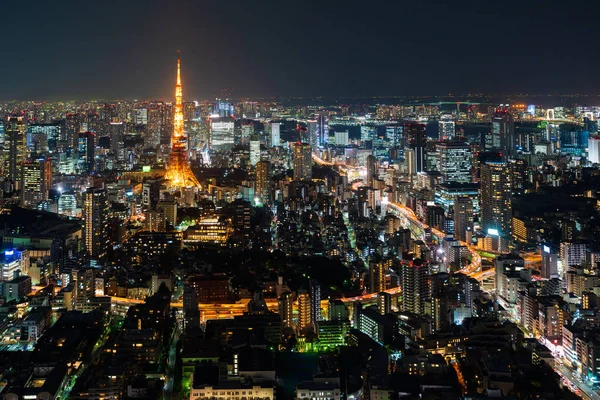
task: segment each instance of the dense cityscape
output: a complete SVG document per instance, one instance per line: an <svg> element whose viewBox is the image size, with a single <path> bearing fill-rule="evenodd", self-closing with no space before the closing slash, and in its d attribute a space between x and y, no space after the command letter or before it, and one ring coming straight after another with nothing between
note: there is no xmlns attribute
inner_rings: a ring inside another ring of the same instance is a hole
<svg viewBox="0 0 600 400"><path fill-rule="evenodd" d="M314 42L311 35L333 35L340 21L374 13L364 4L281 2L281 15L294 14L295 23L271 13L279 2L233 0L229 18L244 29L233 41L256 40L265 54L242 53L249 72L241 81L272 89L279 82L282 94L317 81L324 92L313 96L240 96L232 88L194 98L200 81L231 88L221 74L198 71L198 59L217 66L237 84L240 70L229 70L230 65L245 65L223 56L241 52L234 46L218 51L189 50L210 35L193 36L184 27L190 23L185 13L175 7L165 11L164 22L175 11L182 18L180 53L177 42L166 49L168 67L158 82L145 76L153 67L131 46L131 54L119 53L119 43L129 44L127 37L109 43L115 54L101 52L103 33L79 31L87 46L69 46L73 55L87 62L92 52L117 63L139 57L140 66L131 81L144 81L144 87L169 87L168 97L135 98L136 94L97 100L95 92L75 100L27 100L24 97L54 80L50 73L29 82L18 81L18 69L32 68L8 48L13 70L0 70L0 400L191 400L600 399L600 97L577 89L586 72L558 73L551 65L537 69L547 91L511 90L518 74L501 76L503 65L475 59L464 83L448 65L430 73L423 62L425 76L413 71L413 84L441 94L409 95L399 89L397 76L389 77L390 96L345 95L345 87L368 88L369 81L355 71L364 68L377 90L389 82L380 64L371 70L356 60L346 62L339 54L363 47L358 36L376 37L373 49L356 50L363 62L387 45L387 28L355 24L344 43ZM105 26L145 32L146 3L124 2L120 11L108 4L96 13L127 14L127 21ZM64 26L44 27L45 32L27 41L27 29L19 30L21 47L55 49ZM60 84L73 93L82 79L119 93L109 82L114 70L93 69ZM215 18L220 40L235 31L216 17L224 13L212 1L198 2L203 18ZM289 33L281 27L298 23L303 11L331 19L331 27L304 27ZM455 94L440 89L436 76L449 69L464 90ZM60 77L60 68L69 68L68 54L57 60L39 55L49 64L43 67ZM80 2L86 19L72 17L70 23L105 23L87 11L87 2ZM318 51L327 47L340 67L322 66ZM486 94L480 80L506 86L506 94ZM468 62L436 48L436 57L461 67ZM466 50L443 43L456 55L480 52L477 37ZM567 19L556 31L566 38L575 33ZM415 67L421 54L398 50ZM456 7L469 24L469 17L488 15ZM264 26L271 27L272 44L260 40ZM556 54L535 43L540 60ZM585 38L563 47L561 51L587 46ZM151 26L165 32L179 30L177 25ZM555 91L553 85L573 85L573 91ZM277 64L266 54L281 47ZM301 59L312 53L313 73ZM124 10L139 6L139 21ZM544 12L524 5L520 13ZM495 53L506 54L498 38ZM27 23L38 23L33 9ZM291 63L284 47L294 48ZM236 18L261 20L238 24ZM571 60L567 52L555 64ZM598 65L589 57L582 65Z"/></svg>

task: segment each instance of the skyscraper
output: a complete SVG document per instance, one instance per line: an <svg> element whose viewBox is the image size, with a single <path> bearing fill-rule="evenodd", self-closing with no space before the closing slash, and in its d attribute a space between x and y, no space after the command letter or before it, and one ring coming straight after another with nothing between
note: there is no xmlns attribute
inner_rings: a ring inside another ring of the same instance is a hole
<svg viewBox="0 0 600 400"><path fill-rule="evenodd" d="M312 326L311 315L311 302L309 293L305 290L299 290L297 299L298 303L298 319L297 328L298 332L302 334Z"/></svg>
<svg viewBox="0 0 600 400"><path fill-rule="evenodd" d="M427 139L426 136L425 125L416 123L404 124L404 129L405 147L414 151L414 170L416 174L425 170L425 148Z"/></svg>
<svg viewBox="0 0 600 400"><path fill-rule="evenodd" d="M279 302L279 312L281 320L282 329L289 328L294 328L293 319L293 295L290 291L285 291L280 295Z"/></svg>
<svg viewBox="0 0 600 400"><path fill-rule="evenodd" d="M442 140L453 140L455 135L455 123L454 121L444 120L440 120L439 123L439 139Z"/></svg>
<svg viewBox="0 0 600 400"><path fill-rule="evenodd" d="M77 161L77 167L81 174L82 173L88 174L95 170L95 153L94 138L95 134L92 132L82 132L78 134Z"/></svg>
<svg viewBox="0 0 600 400"><path fill-rule="evenodd" d="M311 313L311 321L316 333L317 331L317 325L321 318L321 287L319 283L314 280L310 280L310 291Z"/></svg>
<svg viewBox="0 0 600 400"><path fill-rule="evenodd" d="M471 171L472 165L472 159L471 148L467 143L461 142L455 142L443 141L436 144L437 160L436 159L437 169L441 175L442 182L451 182L470 183L472 175Z"/></svg>
<svg viewBox="0 0 600 400"><path fill-rule="evenodd" d="M511 233L510 228L512 211L511 204L511 183L508 165L506 162L499 162L487 161L481 165L480 195L481 227L485 233L504 236Z"/></svg>
<svg viewBox="0 0 600 400"><path fill-rule="evenodd" d="M316 120L316 124L317 132L316 132L318 144L320 146L324 146L327 144L329 132L329 111L320 111L315 113Z"/></svg>
<svg viewBox="0 0 600 400"><path fill-rule="evenodd" d="M48 193L52 185L52 164L50 159L40 159L38 160L30 160L23 163L21 167L21 204L23 207L35 205L40 202L48 199Z"/></svg>
<svg viewBox="0 0 600 400"><path fill-rule="evenodd" d="M271 122L271 147L276 147L280 146L280 129L281 123L279 122Z"/></svg>
<svg viewBox="0 0 600 400"><path fill-rule="evenodd" d="M402 295L401 311L406 311L414 313L418 315L423 315L425 308L425 302L429 297L428 266L421 259L416 259L412 261L402 260L400 268Z"/></svg>
<svg viewBox="0 0 600 400"><path fill-rule="evenodd" d="M8 148L8 154L5 154L5 172L7 177L12 180L19 181L21 172L20 165L27 159L26 136L26 126L22 116L11 116L5 124L5 149Z"/></svg>
<svg viewBox="0 0 600 400"><path fill-rule="evenodd" d="M106 254L108 246L108 222L109 204L106 190L97 188L90 188L84 193L83 200L83 207L82 211L83 217L83 232L85 248L92 261L102 261Z"/></svg>
<svg viewBox="0 0 600 400"><path fill-rule="evenodd" d="M468 241L467 232L473 232L474 212L472 198L460 196L456 199L454 203L454 235L457 240Z"/></svg>
<svg viewBox="0 0 600 400"><path fill-rule="evenodd" d="M392 258L388 258L384 259L378 256L374 256L369 262L369 266L370 290L371 293L376 293L384 291L387 289L386 284L386 276L390 267L392 266L393 260Z"/></svg>
<svg viewBox="0 0 600 400"><path fill-rule="evenodd" d="M270 203L271 199L271 163L268 161L258 161L256 168L256 195L262 203Z"/></svg>
<svg viewBox="0 0 600 400"><path fill-rule="evenodd" d="M377 168L376 164L377 160L373 155L368 155L366 159L367 165L366 164L367 174L367 186L372 187L377 174Z"/></svg>
<svg viewBox="0 0 600 400"><path fill-rule="evenodd" d="M260 144L260 137L257 135L252 135L250 141L250 163L253 167L257 165L257 164L260 160L261 155Z"/></svg>
<svg viewBox="0 0 600 400"><path fill-rule="evenodd" d="M495 114L492 121L492 129L491 133L486 140L485 146L485 150L496 150L505 152L507 156L513 155L516 150L515 145L514 124L512 116L507 110L498 110Z"/></svg>
<svg viewBox="0 0 600 400"><path fill-rule="evenodd" d="M175 104L173 116L173 133L171 139L171 151L168 168L164 178L169 181L168 185L172 188L193 187L199 187L200 184L191 169L187 159L187 138L184 131L183 106L182 95L182 87L180 69L180 60L178 57L177 62L177 74L175 96Z"/></svg>
<svg viewBox="0 0 600 400"><path fill-rule="evenodd" d="M310 144L297 142L294 146L294 161L293 176L294 180L312 180L312 150Z"/></svg>

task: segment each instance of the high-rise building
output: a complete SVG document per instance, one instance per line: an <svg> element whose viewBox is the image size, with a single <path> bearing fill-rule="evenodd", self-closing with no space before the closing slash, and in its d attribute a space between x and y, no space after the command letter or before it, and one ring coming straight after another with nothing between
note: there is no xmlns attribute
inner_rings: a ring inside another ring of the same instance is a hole
<svg viewBox="0 0 600 400"><path fill-rule="evenodd" d="M118 154L119 152L124 146L123 139L124 141L125 129L126 125L122 122L112 122L109 124L110 140L110 146L111 150L114 154Z"/></svg>
<svg viewBox="0 0 600 400"><path fill-rule="evenodd" d="M250 141L250 163L253 167L257 165L257 164L260 160L261 156L260 141L260 137L257 135L252 135Z"/></svg>
<svg viewBox="0 0 600 400"><path fill-rule="evenodd" d="M294 328L293 319L293 295L290 291L285 291L280 295L279 302L279 312L281 320L282 329L289 328Z"/></svg>
<svg viewBox="0 0 600 400"><path fill-rule="evenodd" d="M88 174L95 170L95 148L94 144L95 138L95 134L92 132L82 132L78 134L78 148L77 146L78 153L77 164L78 170L82 173Z"/></svg>
<svg viewBox="0 0 600 400"><path fill-rule="evenodd" d="M316 121L316 130L317 142L319 146L324 146L327 144L329 132L329 111L320 111L315 113Z"/></svg>
<svg viewBox="0 0 600 400"><path fill-rule="evenodd" d="M106 254L108 247L108 221L109 205L108 196L106 190L97 188L90 188L84 193L82 214L83 218L83 232L85 248L92 261L102 261Z"/></svg>
<svg viewBox="0 0 600 400"><path fill-rule="evenodd" d="M21 204L23 207L35 205L40 202L48 199L48 193L52 186L52 164L50 159L40 159L38 160L31 160L24 162L21 166Z"/></svg>
<svg viewBox="0 0 600 400"><path fill-rule="evenodd" d="M293 176L294 180L312 180L312 150L310 144L297 142L294 146L294 161Z"/></svg>
<svg viewBox="0 0 600 400"><path fill-rule="evenodd" d="M377 175L377 159L372 155L368 155L366 159L367 165L366 164L367 174L367 186L372 187Z"/></svg>
<svg viewBox="0 0 600 400"><path fill-rule="evenodd" d="M392 258L382 259L379 257L374 257L369 262L370 293L376 293L384 291L387 289L386 280L386 276L390 267L392 266L393 260Z"/></svg>
<svg viewBox="0 0 600 400"><path fill-rule="evenodd" d="M590 163L600 163L600 136L595 136L593 137L589 137L588 140L588 159Z"/></svg>
<svg viewBox="0 0 600 400"><path fill-rule="evenodd" d="M318 132L318 122L315 120L311 120L307 121L307 136L306 141L310 144L312 148L316 149L318 146L319 141Z"/></svg>
<svg viewBox="0 0 600 400"><path fill-rule="evenodd" d="M473 232L474 215L473 202L471 198L462 196L456 199L454 203L454 235L456 239L469 242L470 236L468 232Z"/></svg>
<svg viewBox="0 0 600 400"><path fill-rule="evenodd" d="M441 175L442 183L451 182L470 183L472 176L471 170L472 166L472 156L469 144L462 142L455 142L443 141L436 144L437 160L436 159L437 169Z"/></svg>
<svg viewBox="0 0 600 400"><path fill-rule="evenodd" d="M412 261L403 260L400 264L400 276L402 292L402 297L401 310L411 312L419 315L423 315L425 310L425 303L429 298L428 265L420 259L416 259Z"/></svg>
<svg viewBox="0 0 600 400"><path fill-rule="evenodd" d="M21 170L20 167L27 157L26 136L26 125L22 116L11 116L5 123L5 174L10 180L17 181L20 179Z"/></svg>
<svg viewBox="0 0 600 400"><path fill-rule="evenodd" d="M75 308L79 311L89 311L95 307L91 303L91 301L95 295L95 283L96 271L91 268L85 268L85 269L73 271L73 279L75 283L76 292L75 297Z"/></svg>
<svg viewBox="0 0 600 400"><path fill-rule="evenodd" d="M392 309L391 310L392 300L392 295L386 292L379 292L377 296L377 304L379 312L382 315L386 315L391 313Z"/></svg>
<svg viewBox="0 0 600 400"><path fill-rule="evenodd" d="M171 139L171 151L169 159L169 165L164 177L168 181L168 185L172 188L199 187L200 185L196 177L190 167L187 157L187 137L184 131L183 104L182 95L182 86L180 68L180 60L178 57L177 64L177 73L175 93L175 104L173 112L173 131Z"/></svg>
<svg viewBox="0 0 600 400"><path fill-rule="evenodd" d="M271 200L271 163L268 161L259 161L256 166L256 197L264 204L269 204Z"/></svg>
<svg viewBox="0 0 600 400"><path fill-rule="evenodd" d="M297 298L298 304L298 318L297 329L300 334L305 332L312 327L311 314L311 301L309 293L305 290L299 290Z"/></svg>
<svg viewBox="0 0 600 400"><path fill-rule="evenodd" d="M453 140L455 136L455 123L454 121L446 120L440 120L439 123L439 139L442 140Z"/></svg>
<svg viewBox="0 0 600 400"><path fill-rule="evenodd" d="M280 140L280 129L281 123L279 122L271 122L270 127L271 125L271 142L270 140L271 147L277 147L281 145Z"/></svg>
<svg viewBox="0 0 600 400"><path fill-rule="evenodd" d="M510 234L511 218L512 214L511 199L511 183L508 165L506 162L495 162L489 161L481 164L480 199L480 206L481 216L480 220L482 229L486 234L505 236Z"/></svg>
<svg viewBox="0 0 600 400"><path fill-rule="evenodd" d="M213 119L211 122L211 140L210 147L215 150L228 150L234 147L235 141L235 125L233 120L228 118L221 119Z"/></svg>
<svg viewBox="0 0 600 400"><path fill-rule="evenodd" d="M425 125L416 123L404 124L405 148L413 150L414 154L413 163L414 161L414 170L416 174L425 170L425 150L427 138L426 137Z"/></svg>
<svg viewBox="0 0 600 400"><path fill-rule="evenodd" d="M310 280L309 285L310 292L311 312L311 320L316 333L318 323L321 319L321 287L319 283L314 280Z"/></svg>
<svg viewBox="0 0 600 400"><path fill-rule="evenodd" d="M340 146L347 146L349 143L349 133L346 129L346 131L336 131L335 134L335 145Z"/></svg>
<svg viewBox="0 0 600 400"><path fill-rule="evenodd" d="M516 148L514 130L514 122L511 114L506 110L498 110L495 114L492 120L492 127L491 134L487 136L485 144L485 150L495 150L505 152L506 155L510 157L516 152Z"/></svg>

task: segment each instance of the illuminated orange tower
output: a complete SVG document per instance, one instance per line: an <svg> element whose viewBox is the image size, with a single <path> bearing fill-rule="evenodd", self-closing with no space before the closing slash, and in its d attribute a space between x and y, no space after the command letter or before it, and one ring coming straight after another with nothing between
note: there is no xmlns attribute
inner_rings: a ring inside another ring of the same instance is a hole
<svg viewBox="0 0 600 400"><path fill-rule="evenodd" d="M177 76L175 93L174 126L171 142L171 151L169 165L164 178L169 181L167 185L171 188L192 187L200 187L200 184L191 169L187 160L187 138L184 131L184 124L182 102L182 86L180 72L180 59L178 56L177 63Z"/></svg>

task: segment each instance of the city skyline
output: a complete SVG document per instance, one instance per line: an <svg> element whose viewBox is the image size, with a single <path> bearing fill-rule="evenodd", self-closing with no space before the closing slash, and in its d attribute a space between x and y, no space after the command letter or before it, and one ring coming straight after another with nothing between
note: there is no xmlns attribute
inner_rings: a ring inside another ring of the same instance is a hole
<svg viewBox="0 0 600 400"><path fill-rule="evenodd" d="M90 3L61 2L58 6L41 2L32 5L25 18L9 18L0 29L2 36L11 39L8 48L12 62L5 63L4 72L12 78L0 81L0 92L3 99L59 100L101 98L169 98L170 89L164 80L176 49L180 47L187 66L184 74L190 99L214 98L224 94L228 97L436 95L478 93L500 94L519 93L598 93L593 66L600 60L593 48L597 29L593 23L595 4L586 4L585 12L575 4L557 2L505 2L501 5L476 2L449 3L430 1L419 4L390 4L376 1L370 8L358 1L340 2L289 1L282 4L264 0L220 2L170 2L168 6L145 2L108 3L99 9ZM6 15L18 15L18 3L5 5Z"/></svg>

